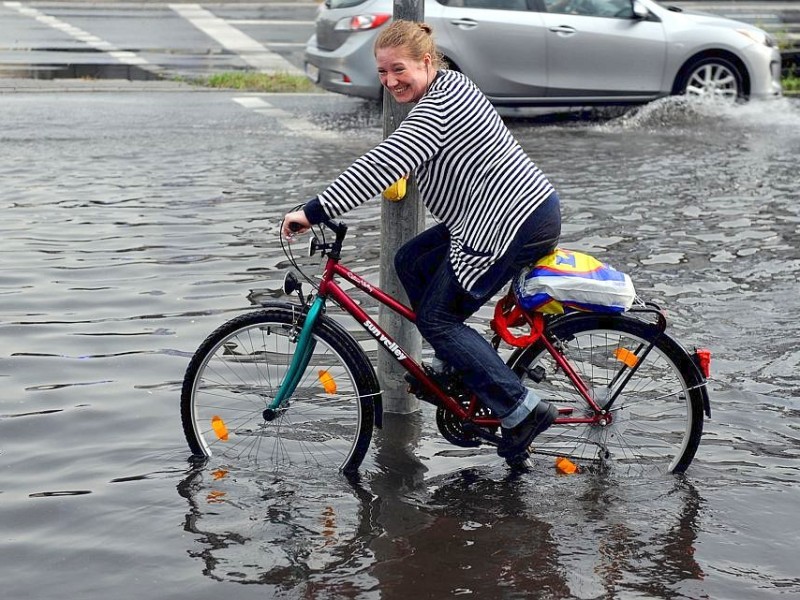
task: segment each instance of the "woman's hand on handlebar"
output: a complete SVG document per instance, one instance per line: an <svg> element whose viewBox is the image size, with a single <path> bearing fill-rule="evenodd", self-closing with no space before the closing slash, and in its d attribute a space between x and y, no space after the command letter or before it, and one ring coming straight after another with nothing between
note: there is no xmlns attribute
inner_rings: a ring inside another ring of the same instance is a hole
<svg viewBox="0 0 800 600"><path fill-rule="evenodd" d="M282 223L282 235L287 239L291 239L296 233L303 233L312 227L303 210L291 212L286 214Z"/></svg>

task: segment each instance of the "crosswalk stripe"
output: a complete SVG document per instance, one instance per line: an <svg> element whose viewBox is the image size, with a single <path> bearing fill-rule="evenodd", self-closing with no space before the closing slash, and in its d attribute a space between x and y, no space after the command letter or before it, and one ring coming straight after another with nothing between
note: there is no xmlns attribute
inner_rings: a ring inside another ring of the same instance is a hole
<svg viewBox="0 0 800 600"><path fill-rule="evenodd" d="M155 69L155 65L151 65L147 60L130 51L126 51L81 29L63 21L54 16L48 15L37 9L15 1L8 1L3 4L9 8L13 9L25 16L30 17L43 24L63 32L81 42L112 57L123 64L141 66L149 66L151 70Z"/></svg>
<svg viewBox="0 0 800 600"><path fill-rule="evenodd" d="M263 45L227 22L197 4L169 4L170 8L225 48L239 55L242 60L252 67L260 71L270 73L276 73L280 72L301 75L302 71L279 55L269 50Z"/></svg>
<svg viewBox="0 0 800 600"><path fill-rule="evenodd" d="M265 116L279 119L281 127L303 136L315 139L333 140L339 137L335 132L323 129L306 119L295 117L290 113L271 104L262 97L256 96L239 96L232 99L243 107Z"/></svg>

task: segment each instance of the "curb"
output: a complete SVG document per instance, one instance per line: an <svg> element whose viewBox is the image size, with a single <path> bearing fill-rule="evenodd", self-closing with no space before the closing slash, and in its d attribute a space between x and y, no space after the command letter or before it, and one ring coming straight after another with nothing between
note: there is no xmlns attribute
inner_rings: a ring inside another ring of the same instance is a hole
<svg viewBox="0 0 800 600"><path fill-rule="evenodd" d="M214 89L181 82L162 80L134 81L118 79L99 80L81 79L53 79L49 80L17 78L0 78L0 94L28 92L32 93L93 92L129 92L138 91L157 92L218 91Z"/></svg>

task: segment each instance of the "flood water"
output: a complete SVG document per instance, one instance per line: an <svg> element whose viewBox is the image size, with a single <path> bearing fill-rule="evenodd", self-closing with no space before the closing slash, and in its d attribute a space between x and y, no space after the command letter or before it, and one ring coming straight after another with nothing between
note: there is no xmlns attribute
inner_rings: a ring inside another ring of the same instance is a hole
<svg viewBox="0 0 800 600"><path fill-rule="evenodd" d="M458 453L437 434L429 408L410 417L389 416L356 483L337 477L320 484L250 472L222 472L213 464L191 469L179 419L179 386L191 353L213 328L264 298L277 297L286 265L276 239L280 215L315 194L349 162L380 139L380 115L367 105L338 97L264 97L285 119L225 92L156 94L0 94L0 253L0 382L0 573L4 597L37 599L322 598L775 598L799 595L800 409L800 196L797 191L800 148L800 102L789 100L727 108L691 106L669 99L612 119L509 119L514 133L561 192L565 227L563 245L592 253L631 274L639 294L668 308L672 333L689 347L706 346L712 350L711 413L696 460L685 476L630 480L612 473L558 476L549 460L537 459L532 473L513 477L492 452ZM377 280L380 202L374 201L349 215L360 273Z"/></svg>

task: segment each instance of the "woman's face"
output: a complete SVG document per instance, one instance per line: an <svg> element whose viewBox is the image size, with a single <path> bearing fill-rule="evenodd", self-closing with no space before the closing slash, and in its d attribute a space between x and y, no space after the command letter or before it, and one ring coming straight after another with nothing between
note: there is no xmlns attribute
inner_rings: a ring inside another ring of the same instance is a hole
<svg viewBox="0 0 800 600"><path fill-rule="evenodd" d="M407 50L402 47L388 47L379 49L375 53L379 77L382 85L389 91L398 103L408 103L418 101L425 93L434 73L430 54L424 54L422 60L411 59Z"/></svg>

